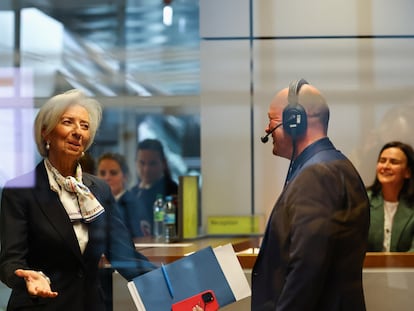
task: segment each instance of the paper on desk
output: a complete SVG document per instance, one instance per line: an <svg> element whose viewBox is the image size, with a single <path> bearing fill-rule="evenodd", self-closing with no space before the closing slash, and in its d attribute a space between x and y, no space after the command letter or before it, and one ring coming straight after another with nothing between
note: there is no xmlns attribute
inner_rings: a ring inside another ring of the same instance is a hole
<svg viewBox="0 0 414 311"><path fill-rule="evenodd" d="M173 297L171 297L166 281L161 269L157 269L136 278L127 284L138 311L151 311L170 310L173 303L177 302L206 290L213 290L216 296L218 302L221 307L247 297L251 295L251 291L246 278L231 244L227 244L213 249L210 247L203 249L169 264L164 266L173 290Z"/></svg>
<svg viewBox="0 0 414 311"><path fill-rule="evenodd" d="M251 294L251 290L248 283L242 268L235 253L231 244L225 244L227 245L217 247L213 249L215 255L226 278L230 286L237 301L250 296Z"/></svg>

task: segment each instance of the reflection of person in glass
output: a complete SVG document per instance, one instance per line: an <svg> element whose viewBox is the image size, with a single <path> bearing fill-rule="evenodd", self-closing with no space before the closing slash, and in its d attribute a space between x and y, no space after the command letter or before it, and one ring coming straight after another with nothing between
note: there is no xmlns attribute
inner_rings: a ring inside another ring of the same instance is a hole
<svg viewBox="0 0 414 311"><path fill-rule="evenodd" d="M278 92L270 104L268 112L269 123L262 141L266 142L269 135L273 138L273 154L291 160L285 186L272 211L252 273L252 291L251 310L256 311L284 310L364 311L365 307L362 279L362 269L365 256L369 225L369 203L365 188L358 173L351 163L341 152L336 149L327 135L329 116L329 109L323 96L317 89L302 79L291 83L289 87Z"/></svg>
<svg viewBox="0 0 414 311"><path fill-rule="evenodd" d="M133 226L134 222L130 221L134 218L129 217L129 210L133 211L137 208L133 196L126 188L129 177L129 171L127 163L125 159L121 154L108 152L101 155L97 162L97 176L105 181L109 186L119 208L122 220L129 230L132 237L133 238L140 235L140 228L137 226ZM107 311L112 310L113 302L112 298L113 294L113 269L106 268L100 270L101 278L101 282L106 295L105 294L107 309Z"/></svg>
<svg viewBox="0 0 414 311"><path fill-rule="evenodd" d="M131 191L126 189L129 178L129 169L125 157L117 153L105 153L99 156L97 173L98 177L104 179L110 187L113 195L114 196L121 213L123 221L129 230L133 238L143 236L139 223L136 219L139 217L138 212L139 209L137 201Z"/></svg>
<svg viewBox="0 0 414 311"><path fill-rule="evenodd" d="M364 181L365 185L369 185L372 181L372 173L375 169L376 163L372 159L376 159L381 148L387 143L393 141L401 141L413 145L414 143L414 137L413 133L414 129L414 124L412 121L414 118L414 105L411 103L398 106L394 106L385 112L383 116L376 126L374 126L363 140L361 145L351 152L351 161L353 162Z"/></svg>
<svg viewBox="0 0 414 311"><path fill-rule="evenodd" d="M164 197L170 195L177 195L178 191L178 184L172 179L167 160L163 147L160 141L156 139L146 139L138 143L136 160L136 164L138 176L139 179L137 185L131 188L131 192L134 194L139 209L138 214L138 218L143 236L153 235L153 205L158 194L162 194Z"/></svg>
<svg viewBox="0 0 414 311"><path fill-rule="evenodd" d="M103 254L120 273L128 280L155 268L148 260L136 251L128 231L119 218L113 197L107 184L95 176L83 172L78 160L92 143L101 118L101 108L98 102L75 90L53 97L40 108L35 121L35 138L38 150L44 159L38 164L34 171L10 181L6 185L2 193L0 226L1 234L0 279L12 289L7 310L80 310L97 311L105 310L102 291L99 280L98 264ZM22 187L22 182L34 179L34 185Z"/></svg>
<svg viewBox="0 0 414 311"><path fill-rule="evenodd" d="M397 141L386 143L382 148L377 159L375 182L368 188L368 193L370 200L371 210L371 219L368 244L368 251L378 252L382 251L391 252L414 252L414 151L410 145Z"/></svg>

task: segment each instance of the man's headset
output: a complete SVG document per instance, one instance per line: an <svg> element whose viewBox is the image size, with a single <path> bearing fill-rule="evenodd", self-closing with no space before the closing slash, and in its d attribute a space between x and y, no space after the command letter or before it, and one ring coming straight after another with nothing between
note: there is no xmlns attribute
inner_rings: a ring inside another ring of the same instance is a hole
<svg viewBox="0 0 414 311"><path fill-rule="evenodd" d="M272 132L282 125L285 132L291 136L293 141L294 140L305 133L307 126L307 116L305 110L302 105L298 104L298 94L301 87L305 84L310 84L304 79L298 79L298 80L291 82L289 86L288 99L288 105L284 109L282 115L282 123L277 125L268 132L265 136L261 137L261 141L265 144L268 140L268 136L272 134Z"/></svg>

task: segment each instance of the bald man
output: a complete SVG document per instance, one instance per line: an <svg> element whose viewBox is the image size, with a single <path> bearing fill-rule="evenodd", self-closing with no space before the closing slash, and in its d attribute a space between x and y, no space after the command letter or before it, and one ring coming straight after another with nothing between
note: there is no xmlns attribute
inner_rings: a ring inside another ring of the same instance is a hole
<svg viewBox="0 0 414 311"><path fill-rule="evenodd" d="M369 203L364 185L358 173L350 162L341 152L337 150L327 136L329 117L329 109L323 96L318 89L302 79L291 83L289 87L280 91L271 101L268 112L269 123L262 141L266 142L271 134L273 141L273 154L291 160L284 188L271 213L257 259L252 272L252 311L302 311L306 310L329 311L356 311L365 310L365 306L362 282L362 270L366 247L369 225Z"/></svg>

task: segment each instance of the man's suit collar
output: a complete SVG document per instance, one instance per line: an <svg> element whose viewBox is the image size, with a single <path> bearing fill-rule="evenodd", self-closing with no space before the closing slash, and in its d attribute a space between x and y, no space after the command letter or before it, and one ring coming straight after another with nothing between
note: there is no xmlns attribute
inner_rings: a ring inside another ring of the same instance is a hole
<svg viewBox="0 0 414 311"><path fill-rule="evenodd" d="M305 148L292 163L291 168L286 179L286 184L290 182L294 176L296 176L306 162L316 154L324 150L335 149L334 145L332 143L328 137L325 137L313 143Z"/></svg>

